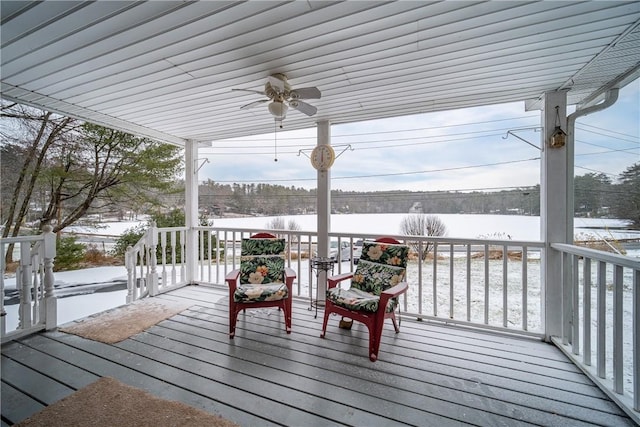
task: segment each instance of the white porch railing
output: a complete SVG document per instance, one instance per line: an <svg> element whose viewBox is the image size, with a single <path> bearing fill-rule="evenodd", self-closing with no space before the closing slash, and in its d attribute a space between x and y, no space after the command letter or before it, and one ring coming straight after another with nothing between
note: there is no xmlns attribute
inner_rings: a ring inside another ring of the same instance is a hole
<svg viewBox="0 0 640 427"><path fill-rule="evenodd" d="M186 269L185 250L187 227L159 228L152 224L142 237L135 245L128 248L125 255L125 265L127 269L127 303L149 296L153 296L188 284L186 280Z"/></svg>
<svg viewBox="0 0 640 427"><path fill-rule="evenodd" d="M412 259L407 270L407 279L411 286L404 299L403 310L412 316L423 319L470 325L477 327L504 330L543 338L544 328L541 313L545 312L542 296L540 262L544 243L537 242L466 239L450 239L442 237L411 237L396 235L390 236L410 245L413 249ZM263 230L198 227L199 255L196 277L199 283L223 284L226 274L239 266L241 239ZM316 233L284 230L271 231L286 239L288 249L287 258L288 266L297 272L295 291L297 297L315 298L316 282L315 273L311 267L311 259L315 252ZM356 241L380 237L375 235L330 233L330 239L349 243L351 256ZM351 271L355 268L352 257L346 262L335 263L334 274ZM428 247L429 253L424 262L418 262Z"/></svg>
<svg viewBox="0 0 640 427"><path fill-rule="evenodd" d="M640 263L635 259L571 245L551 244L548 250L542 242L402 236L391 236L411 246L414 253L407 270L408 291L401 301L404 314L423 320L444 322L542 338L547 330L544 323L545 308L542 263L546 251L560 251L563 255L562 276L557 279L563 283L563 334L551 339L606 392L638 422L640 418L639 340L640 310ZM138 243L128 249L126 256L128 276L128 302L187 285L188 268L195 283L209 285L223 285L225 276L240 264L240 243L242 239L265 230L197 227L197 260L190 264L185 258L188 231L186 227L159 228L152 225ZM55 236L49 231L40 236L0 240L3 257L9 243L19 244L20 263L16 278L20 295L20 328L13 332L6 334L2 304L2 337L4 341L42 329L56 327L52 266L55 253ZM297 273L293 296L310 300L317 297L317 280L310 262L315 253L316 232L269 230L287 240L287 265ZM350 259L335 264L334 275L354 270L353 250L355 241L380 237L375 235L330 233L330 239L350 243ZM0 284L3 292L5 264ZM429 254L420 262L427 247Z"/></svg>
<svg viewBox="0 0 640 427"><path fill-rule="evenodd" d="M52 231L52 226L45 226L43 234L35 236L28 236L0 239L0 294L2 298L0 302L0 328L2 343L46 329L54 329L57 325L56 299L53 292L54 288L53 261L56 255L56 236ZM6 271L5 258L6 254L12 244L18 249L14 251L14 259L18 259L18 265L16 270L15 281L16 290L19 294L19 304L17 312L18 320L16 330L6 331L6 313L4 304Z"/></svg>
<svg viewBox="0 0 640 427"><path fill-rule="evenodd" d="M614 400L632 416L636 422L640 422L640 262L632 258L565 244L552 244L551 248L563 254L562 268L563 272L563 319L562 336L553 338L556 345L561 349Z"/></svg>

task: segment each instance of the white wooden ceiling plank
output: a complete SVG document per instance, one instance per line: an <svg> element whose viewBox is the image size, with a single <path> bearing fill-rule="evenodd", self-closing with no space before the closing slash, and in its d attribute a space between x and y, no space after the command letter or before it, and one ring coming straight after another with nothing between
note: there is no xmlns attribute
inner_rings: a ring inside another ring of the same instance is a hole
<svg viewBox="0 0 640 427"><path fill-rule="evenodd" d="M77 74L73 77L60 79L60 76L51 76L59 80L55 83L47 82L53 95L60 93L60 96L74 96L87 91L86 86L98 88L110 86L129 78L143 76L150 76L159 69L166 68L168 63L175 67L177 63L171 58L179 53L192 49L194 45L211 42L211 35L219 34L219 37L229 37L226 33L238 26L238 20L251 18L252 14L262 13L267 8L273 8L273 2L259 2L255 3L233 3L233 7L218 11L212 17L196 10L194 15L201 18L179 28L159 34L152 38L102 56L100 62L95 62L96 68L81 74ZM309 8L300 3L300 11ZM69 74L73 69L66 70L65 75ZM198 42L205 37L206 41ZM180 67L184 71L188 71Z"/></svg>
<svg viewBox="0 0 640 427"><path fill-rule="evenodd" d="M381 73L375 72L361 78L357 78L350 76L350 81L354 83L363 82L371 83L373 81L377 81L381 84L388 84L389 80L388 79L392 76L396 79L412 75L420 74L426 70L438 70L438 63L434 66L430 67L424 65L414 69L408 66L403 69L403 73ZM440 63L442 69L447 69L447 75L456 70L455 65L447 62ZM477 62L474 56L468 59L469 64L469 68L473 69L481 65L483 62ZM529 62L533 64L537 62L539 57L543 57L545 55L541 52L539 55L531 56ZM597 46L590 46L590 51L585 53L593 53L600 50ZM509 57L507 55L504 59L504 63L503 67L508 67L510 63ZM581 53L582 51L578 49L571 49L573 53L569 56L569 60L575 53ZM560 55L556 61L559 65L564 59ZM576 66L576 72L579 68L579 65ZM351 90L355 90L356 88L352 86Z"/></svg>
<svg viewBox="0 0 640 427"><path fill-rule="evenodd" d="M502 57L515 54L525 55L529 54L533 57L544 54L544 50L554 50L565 40L569 40L567 35L563 34L561 39L550 37L540 37L536 35L532 35L525 40L518 42L512 41L485 43L475 46L470 51L450 45L418 52L407 52L391 49L387 50L387 55L383 58L377 57L375 53L361 56L350 55L348 61L329 64L334 67L340 67L351 77L353 72L364 70L368 72L379 68L378 64L383 68L388 66L391 61L399 72L404 68L407 61L431 61L438 64L452 59L466 60L471 56L497 56ZM615 30L623 27L615 27L614 29L594 30L589 33L593 36L607 37L603 43L609 42L615 35ZM593 44L592 40L581 38L585 44ZM573 42L582 37L576 37L570 41ZM539 43L546 40L546 44L542 45ZM523 46L525 42L529 44Z"/></svg>
<svg viewBox="0 0 640 427"><path fill-rule="evenodd" d="M1 34L2 38L0 46L3 48L3 57L5 54L4 49L19 41L22 44L27 38L31 34L39 28L55 25L56 21L77 10L90 5L90 2L52 2L49 4L44 4L40 2L26 2L2 1L0 4ZM18 53L31 50L28 46L24 46ZM10 59L15 55L6 54Z"/></svg>
<svg viewBox="0 0 640 427"><path fill-rule="evenodd" d="M143 110L139 110L135 112L137 119L142 121L149 120L153 120L153 116L168 111L190 111L189 108L193 105L199 105L199 111L207 111L212 108L223 108L227 101L214 99L214 97L205 96L194 98L162 107L149 106ZM363 97L370 93L377 97L380 92L380 87L391 87L393 92L398 90L389 79L383 84L377 85L372 85L365 82L356 87L348 88L341 88L337 88L334 92L341 93L340 97L345 97L350 96L346 91L355 89L358 93L358 97ZM404 81L404 85L408 85L414 91L418 84L424 85L427 77L426 75ZM507 75L512 72L518 72L526 66L526 63L517 68L516 64L505 67L503 65L501 75ZM459 76L452 69L451 73L447 73L443 78L441 73L435 74L437 86L446 82L447 76ZM548 58L549 65L555 64L557 68L564 67L564 62L560 65L556 59ZM250 102L256 98L243 98L243 101L238 105L234 106L239 113L239 105ZM480 68L476 66L476 71L472 70L460 75L468 75L472 77L474 73L479 72ZM324 100L331 98L331 93L325 91ZM180 113L174 113L174 117L181 117ZM321 106L323 101L319 101L314 103ZM417 75L415 72L411 75Z"/></svg>
<svg viewBox="0 0 640 427"><path fill-rule="evenodd" d="M63 55L73 48L69 43L70 37L84 29L92 28L92 33L97 29L94 25L98 21L103 20L107 17L114 16L125 17L130 15L123 12L133 13L131 9L136 4L120 2L92 2L90 3L78 3L81 7L77 7L63 16L58 18L49 25L44 26L26 35L21 39L19 44L15 43L3 47L3 55L7 57L3 65L6 69L9 76L17 70L16 65L25 68L30 68L48 58L53 58L59 55ZM77 44L90 42L93 40L78 40ZM32 47L32 49L24 49L25 44ZM95 33L94 38L101 37ZM59 2L67 5L70 2ZM109 28L109 32L113 31Z"/></svg>
<svg viewBox="0 0 640 427"><path fill-rule="evenodd" d="M445 3L427 6L414 2L401 2L362 11L347 16L314 23L311 16L297 27L295 32L278 32L269 27L263 30L273 35L266 40L262 34L256 34L251 41L253 49L246 55L255 63L269 61L273 62L274 58L280 58L289 63L298 62L287 58L302 53L319 57L336 52L342 52L347 47L353 48L370 44L374 41L411 35L411 43L415 44L415 20L421 16L453 9L458 3ZM202 55L196 60L184 61L184 65L189 67L197 76L201 72L205 75L218 71L211 68L228 61L241 60L233 51L227 51L227 57L222 54L208 60L208 55ZM192 55L192 51L184 55ZM362 42L365 37L368 42ZM416 9L416 5L422 6Z"/></svg>
<svg viewBox="0 0 640 427"><path fill-rule="evenodd" d="M496 32L492 27L483 33L474 31L458 33L455 39L448 37L431 37L427 40L419 42L422 48L438 54L453 50L481 49L485 46L495 50L519 44L524 46L527 39L538 39L550 42L563 43L564 38L570 36L577 38L583 37L588 38L591 32L587 22L575 21L578 23L577 28L571 28L566 25L561 25L557 22L552 22L548 24L540 24L533 26L518 26ZM622 25L626 27L636 20L640 14L636 13L635 15L623 14L607 21L607 27L612 26L616 27ZM602 22L598 22L598 27L603 28Z"/></svg>
<svg viewBox="0 0 640 427"><path fill-rule="evenodd" d="M149 96L158 94L161 97L171 98L175 92L175 94L193 91L197 92L200 91L199 85L215 85L218 81L219 71L215 76L211 76L208 80L200 80L178 86L172 86L171 88L172 92L166 92L164 88L157 88L155 93L151 93L147 90L142 90L138 87L136 92L144 92ZM304 60L317 62L320 58L314 58L301 59L294 57L288 56L287 59L292 62L297 63ZM258 69L264 69L265 64L258 61L255 66ZM118 96L110 95L114 98L122 99L122 97L127 95L119 92ZM232 75L236 75L236 66L232 64L231 69ZM309 55L310 53L308 49L301 51L301 55ZM406 36L407 41L413 41L413 36L411 35ZM388 43L390 47L397 40L394 40ZM225 90L229 90L231 86L227 83ZM403 47L407 50L413 50L413 47ZM128 100L124 103L128 104L136 101ZM107 104L106 108L111 108L111 106ZM324 60L326 55L320 57ZM341 56L337 52L335 56ZM105 102L101 98L100 103ZM244 66L244 70L248 67ZM135 92L134 93L130 95L135 95Z"/></svg>
<svg viewBox="0 0 640 427"><path fill-rule="evenodd" d="M111 128L124 131L180 146L184 146L184 139L173 135L166 134L156 129L146 128L135 123L126 121L112 116L105 115L100 112L87 110L83 108L54 99L49 99L45 96L24 90L24 89L2 82L2 90L3 98L34 107L87 121ZM7 95L11 92L11 96Z"/></svg>
<svg viewBox="0 0 640 427"><path fill-rule="evenodd" d="M101 102L103 101L102 99ZM115 90L114 92L116 92ZM141 89L142 89L142 88L141 87ZM112 91L112 93L113 93L113 92ZM95 100L95 97L94 98Z"/></svg>
<svg viewBox="0 0 640 427"><path fill-rule="evenodd" d="M199 104L203 103L201 102L206 102L206 100L197 100L199 99L193 100L193 99L189 101L191 102L195 102L194 101ZM177 103L176 104L175 99L173 105L170 106L170 108L174 108L182 106L179 104L181 103ZM361 92L362 92L363 88L359 87L356 89ZM503 64L502 68L506 67ZM384 83L389 83L388 81ZM148 109L144 111L149 111Z"/></svg>
<svg viewBox="0 0 640 427"><path fill-rule="evenodd" d="M69 70L74 64L86 62L100 57L103 52L99 50L98 45L105 46L106 41L119 34L137 23L147 20L156 15L164 15L176 7L176 2L151 2L151 4L140 2L98 2L115 6L124 5L130 8L120 8L107 15L97 14L101 10L98 5L90 7L90 12L94 12L95 16L92 22L88 24L84 21L76 19L75 13L68 16L31 34L35 39L37 47L25 55L18 56L15 61L13 57L3 57L3 69L8 77L15 75L15 83L23 84L32 80L34 76L43 77L62 70ZM107 47L112 50L118 48L117 43ZM47 38L56 36L54 40Z"/></svg>
<svg viewBox="0 0 640 427"><path fill-rule="evenodd" d="M586 52L593 56L601 50L604 43L600 40L579 40L571 44L548 46L530 45L528 51L523 51L517 46L507 47L494 51L478 51L467 57L464 51L458 51L442 55L437 55L438 61L433 60L434 55L421 56L417 54L406 55L402 61L393 56L377 62L381 65L374 70L363 65L343 67L352 81L368 77L372 73L379 74L393 72L406 74L409 69L437 70L447 67L459 67L474 68L470 65L482 64L486 66L492 64L499 66L507 62L529 60L534 62L539 58L559 55L569 58L582 55Z"/></svg>
<svg viewBox="0 0 640 427"><path fill-rule="evenodd" d="M457 72L453 70L445 75L438 73L427 76L422 76L413 83L400 85L395 85L390 79L387 85L368 89L357 87L358 99L373 98L385 98L389 96L403 96L403 86L408 94L417 92L429 87L437 88L446 83L451 86L457 82L466 82L470 84L484 84L490 82L502 81L506 76L514 80L514 84L518 85L520 81L525 81L538 77L540 71L552 66L557 75L570 75L580 63L575 61L568 63L564 60L561 64L553 58L548 58L546 62L537 65L538 69L531 67L529 63L511 64L507 67L503 67L498 73L491 68L480 68L461 70ZM240 109L225 109L224 101L209 102L207 103L203 100L195 100L197 104L201 106L195 115L189 108L190 104L175 104L173 108L174 114L169 118L159 119L158 112L149 112L145 110L136 116L136 120L149 126L153 126L163 124L168 126L174 123L184 123L190 119L198 120L200 116L204 117L222 109L237 115L242 113ZM255 111L262 111L267 114L266 105L252 109ZM314 100L312 103L323 108L323 102ZM222 119L222 115L217 117Z"/></svg>
<svg viewBox="0 0 640 427"><path fill-rule="evenodd" d="M462 39L473 40L480 36L500 35L503 39L510 38L518 39L523 34L545 34L558 28L584 25L595 19L599 21L627 15L633 12L633 7L628 5L612 7L604 2L598 2L584 3L578 12L567 3L559 2L549 2L523 3L506 2L517 6L512 8L491 13L484 13L442 26L438 22L434 28L429 20L420 21L420 44L439 44L438 39L450 40L451 36ZM441 45L447 45L446 41Z"/></svg>
<svg viewBox="0 0 640 427"><path fill-rule="evenodd" d="M449 109L511 102L512 98L510 93L505 94L501 93L484 93L471 98L459 100L458 98L444 102L432 103L426 101L421 104L415 105L406 105L405 110L392 109L381 107L375 110L376 115L387 117L402 116L402 115L423 113L427 112L449 110ZM234 132L234 126L227 127L228 123L224 123L223 127L217 127L209 133L203 133L196 136L198 140L217 140L231 138L238 134ZM370 116L367 111L354 109L347 110L348 114L339 114L331 123L338 124L364 120L370 120ZM298 122L291 122L289 127L285 122L285 130L291 130L299 126ZM252 134L263 133L258 126L257 129L253 129L248 133ZM526 92L517 92L520 99L528 94ZM535 88L533 92L539 92L541 88Z"/></svg>
<svg viewBox="0 0 640 427"><path fill-rule="evenodd" d="M171 20L172 28L183 27L199 41L190 44L183 38L147 32L144 41L137 39L104 55L80 60L71 53L61 72L56 69L43 70L34 83L41 89L31 93L11 92L32 102L148 134L180 139L186 137L214 139L224 135L234 136L272 131L274 121L262 106L252 111L239 111L242 102L256 98L230 92L230 87L262 86L265 77L272 71L286 71L294 85L317 85L323 91L323 99L317 100L318 114L310 118L292 110L285 122L286 129L312 126L315 121L326 118L335 123L458 107L537 98L541 93L578 76L568 96L577 102L625 70L639 54L627 45L622 56L613 47L604 55L594 56L625 31L640 15L638 4L632 14L620 13L632 2L501 2L479 3L442 2L418 8L419 12L431 11L432 15L396 11L380 25L372 17L397 3L375 3L375 9L342 17L336 25L324 15L318 19L326 25L317 25L314 18L306 33L301 30L313 13L304 13L299 26L289 27L277 23L265 24L261 29L244 27L225 38L196 17ZM205 35L221 40L208 50L223 53L211 59L204 47ZM165 65L168 52L177 53L184 62ZM146 60L137 63L133 54L147 46ZM126 84L115 78L119 71L134 79ZM180 55L177 45L188 51L190 47L202 50L188 55ZM83 102L70 106L70 98L81 95ZM426 43L417 21L429 30ZM370 22L358 24L357 18L368 14ZM270 36L256 40L254 35L265 33L270 28ZM425 43L429 50L417 52L418 43ZM202 75L200 79L186 78L187 72ZM109 73L97 69L97 64L109 66ZM51 87L59 99L46 96ZM329 6L335 13L343 3ZM341 22L350 19L351 27L346 28ZM330 35L318 34L319 30L329 31ZM243 42L232 47L232 40Z"/></svg>
<svg viewBox="0 0 640 427"><path fill-rule="evenodd" d="M283 19L278 13L274 16L260 17L261 25L253 25L236 32L235 37L223 40L213 45L206 45L186 51L171 58L193 72L201 68L207 67L211 64L196 64L203 58L211 57L211 50L218 56L227 53L235 53L234 58L238 57L237 48L242 49L246 57L251 57L260 52L289 44L303 42L321 37L324 44L331 44L336 41L334 33L347 29L360 26L361 22L368 23L372 21L380 22L379 29L394 25L399 20L403 23L411 14L426 8L425 4L410 2L388 4L381 2L335 2L331 7L287 19ZM389 21L381 21L382 17L387 17ZM347 38L354 34L350 33Z"/></svg>
<svg viewBox="0 0 640 427"><path fill-rule="evenodd" d="M559 65L569 63L574 64L576 72L585 62L576 62L576 58L584 59L591 57L603 48L596 45L587 47L579 46L571 50L571 54L558 58L557 54L563 52L562 47L553 48L549 51L541 50L538 56L526 55L506 55L499 57L488 57L479 55L434 63L430 61L412 61L402 68L402 73L395 68L370 71L364 71L357 73L349 73L349 80L351 84L377 82L381 85L386 84L391 79L397 79L403 75L405 80L411 80L415 75L420 80L427 78L431 75L441 75L443 68L447 70L447 76L464 70L473 73L480 69L489 70L499 73L504 69L512 68L523 65L529 68L547 72L541 65L550 64L545 66L553 68L554 63Z"/></svg>
<svg viewBox="0 0 640 427"><path fill-rule="evenodd" d="M136 81L136 85L135 83L134 86L138 86L139 90L142 91L146 91L146 88L143 88L139 86ZM111 93L115 93L118 92L117 88L109 88L111 89ZM214 70L215 74L219 74L219 70ZM306 52L309 50L306 48L301 51ZM216 61L220 61L220 57L216 57ZM185 89L183 88L175 88L181 91ZM80 102L81 100L76 98L75 102ZM262 61L255 61L261 64L262 64ZM95 95L94 97L91 93L91 97L95 99ZM101 103L105 100L100 100ZM317 58L313 58L314 61ZM412 30L413 32L413 28L412 26ZM352 41L349 42L352 43Z"/></svg>
<svg viewBox="0 0 640 427"><path fill-rule="evenodd" d="M147 78L148 70L133 67L135 68L125 70L121 69L113 70L106 70L112 74L110 75L118 75L120 79L127 79L129 75L133 75L142 76L139 78ZM187 46L181 47L172 46L173 52L168 51L165 49L160 53L160 57L155 59L163 61L165 68L168 59L172 62L176 61L171 57L176 55L179 52L192 49ZM240 27L236 30L237 24L233 21L242 17L246 17L250 10L244 10L236 13L237 16L233 18L223 16L219 18L227 24L232 25L234 31L241 34L245 31ZM296 6L295 13L304 13L308 11L308 6L301 2L295 2L292 4L286 4L290 10L292 6ZM133 57L135 61L139 61L144 57L147 62L144 62L144 66L149 61L148 56L139 56L144 52L134 52L136 53L128 56ZM265 24L260 22L263 20L263 12L259 16L259 17L247 24L251 28L255 27L257 23ZM265 2L261 2L257 3L251 3L250 7L255 10L257 6L266 7L261 5L272 4ZM276 21L283 21L282 13L278 13L272 18ZM184 33L187 32L190 26L180 29L180 36L184 38ZM230 37L223 32L229 32L229 28L225 28L221 29L221 34L226 38ZM82 78L96 78L83 71ZM208 51L207 55L211 55L212 48L210 44L206 47ZM90 80L88 84L95 86L95 85L100 84L94 80ZM77 92L87 92L83 89L76 86L75 88ZM193 37L189 37L188 42L190 47L193 43ZM103 67L97 71L103 74L105 73L105 68ZM110 89L113 93L119 89L111 87ZM237 44L232 40L232 46L238 48ZM48 87L51 87L52 82L46 82ZM158 45L159 40L154 39L153 42ZM81 102L83 99L77 99L73 102ZM157 64L151 64L146 67L153 67ZM65 70L65 76L69 73L70 70ZM180 66L180 68L187 72L189 71ZM335 3L328 2L329 6ZM238 8L244 4L238 4ZM148 52L148 48L141 48L147 50ZM295 16L291 18L295 20ZM264 37L260 37L261 41ZM139 85L136 82L135 86ZM58 88L53 89L58 91ZM363 5L359 7L362 9ZM109 84L108 81L105 86ZM106 60L104 56L102 58ZM54 91L52 94L56 94Z"/></svg>
<svg viewBox="0 0 640 427"><path fill-rule="evenodd" d="M265 61L271 56L273 62L273 55L268 52L264 52L259 55L254 55L251 58L251 62L256 64L256 67L260 67L261 70L264 70ZM298 48L300 53L308 55L310 54L310 46L314 44L318 45L318 41L312 40L308 46L302 46ZM238 66L237 62L228 65L229 71L233 71L234 75L237 75L239 69L246 69L246 66ZM132 79L127 85L136 89L141 92L148 89L141 87L139 83ZM291 58L291 52L282 52L282 48L279 48L279 54L286 60L294 62L297 60ZM214 61L225 64L226 57L222 54L214 56ZM207 74L212 74L215 79L221 72L219 67L207 71ZM237 53L231 50L228 54L230 60L237 58ZM109 87L109 90L113 93L117 92L122 88L118 87ZM229 41L230 46L236 45L236 39ZM260 75L261 79L265 79L267 75L263 71ZM73 100L75 102L82 102L82 98ZM309 32L311 28L307 28L303 31ZM265 46L267 46L272 42L266 42ZM319 56L323 56L325 54L320 52ZM263 40L264 36L260 36L259 39ZM393 17L390 17L391 22L393 22ZM330 52L331 47L326 47ZM179 66L182 67L187 65L187 64ZM286 69L278 71L287 71ZM180 88L179 90L184 90L184 88ZM253 49L257 49L255 45ZM316 60L315 56L312 60ZM208 84L208 82L204 82L203 83ZM296 42L298 45L300 42ZM264 59L260 56L264 56ZM193 72L189 72L191 75Z"/></svg>
<svg viewBox="0 0 640 427"><path fill-rule="evenodd" d="M57 74L61 76L85 73L97 67L101 67L113 60L106 55L115 52L127 52L134 46L163 33L170 32L175 25L178 29L180 24L192 18L193 13L190 9L199 7L201 11L209 10L201 3L167 2L134 2L139 6L133 9L136 13L129 11L121 15L110 16L87 29L82 29L73 34L72 45L66 37L58 42L68 46L65 53L49 58L31 55L38 64L30 64L25 61L20 61L22 69L16 83L23 84L31 81L35 76L44 77ZM229 3L222 2L210 2L217 7L223 7Z"/></svg>
<svg viewBox="0 0 640 427"><path fill-rule="evenodd" d="M405 98L423 93L431 99L437 99L443 97L449 97L457 93L470 94L478 91L485 92L491 89L511 90L504 88L504 77L510 75L508 69L503 75L479 74L476 79L452 77L449 83L455 85L453 89L446 91L439 88L445 87L435 80L428 85L399 87L393 85L383 88L366 96L360 97L356 100L349 98L338 103L346 106L350 102L361 104L371 109L378 104L390 105L392 98L398 103L403 103ZM224 121L230 121L235 116L246 116L245 112L238 110L234 112L229 110L225 111L217 107L210 110L205 107L190 117L178 113L170 120L161 124L179 133L194 126L189 121L199 122L204 121L217 111L224 111L224 113L218 113L217 119ZM532 73L522 73L513 81L514 86L520 89L528 87L538 87L541 79L539 75ZM567 72L562 69L556 69L553 77L559 82L566 78ZM272 118L265 108L258 107L252 111L257 111L265 118ZM149 123L151 127L159 124ZM293 114L289 114L288 119L292 118ZM330 109L334 111L335 107Z"/></svg>

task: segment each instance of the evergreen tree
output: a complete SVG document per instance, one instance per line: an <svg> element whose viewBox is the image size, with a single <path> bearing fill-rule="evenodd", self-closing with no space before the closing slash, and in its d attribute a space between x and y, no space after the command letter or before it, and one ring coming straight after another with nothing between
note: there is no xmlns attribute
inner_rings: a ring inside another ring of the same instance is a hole
<svg viewBox="0 0 640 427"><path fill-rule="evenodd" d="M640 162L638 162L628 168L621 174L617 188L618 196L614 205L612 206L614 215L618 218L623 219L627 219L631 221L633 227L640 228Z"/></svg>

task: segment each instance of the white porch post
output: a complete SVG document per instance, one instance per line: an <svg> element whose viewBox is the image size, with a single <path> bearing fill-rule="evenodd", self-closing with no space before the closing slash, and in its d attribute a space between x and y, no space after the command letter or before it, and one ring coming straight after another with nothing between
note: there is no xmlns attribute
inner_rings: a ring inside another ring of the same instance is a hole
<svg viewBox="0 0 640 427"><path fill-rule="evenodd" d="M45 297L44 301L45 325L45 330L51 330L57 328L57 299L54 294L54 276L53 271L54 261L56 257L56 234L52 231L53 227L49 225L43 226L44 246L44 283ZM3 333L5 332L3 328Z"/></svg>
<svg viewBox="0 0 640 427"><path fill-rule="evenodd" d="M196 141L188 141L185 145L185 220L187 229L186 238L186 253L183 254L186 267L186 283L195 283L198 262L197 258L198 254L197 247L198 242L197 231L193 227L198 225L198 145Z"/></svg>
<svg viewBox="0 0 640 427"><path fill-rule="evenodd" d="M568 229L568 223L570 192L568 175L574 172L568 168L568 146L554 148L549 145L549 140L554 131L558 117L561 128L566 131L566 92L545 92L542 116L543 131L542 135L541 186L541 213L540 221L542 242L546 242L545 255L542 259L544 315L544 328L546 338L562 335L563 323L570 319L563 319L563 294L562 255L558 252L550 249L549 243L570 243L573 231Z"/></svg>
<svg viewBox="0 0 640 427"><path fill-rule="evenodd" d="M318 256L323 257L328 257L329 251L329 239L328 234L330 230L331 206L331 190L330 186L331 172L330 168L325 171L318 170L317 175L317 224L318 240L317 244ZM322 121L317 123L317 145L331 145L331 130L329 121ZM326 282L327 272L319 269L318 276L318 287L317 292L323 302L326 289Z"/></svg>

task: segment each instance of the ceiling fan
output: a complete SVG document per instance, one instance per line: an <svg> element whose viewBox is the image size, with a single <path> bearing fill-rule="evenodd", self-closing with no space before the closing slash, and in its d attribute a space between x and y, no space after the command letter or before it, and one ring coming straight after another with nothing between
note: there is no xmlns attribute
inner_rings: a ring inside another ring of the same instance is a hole
<svg viewBox="0 0 640 427"><path fill-rule="evenodd" d="M261 91L246 89L231 89L234 91L241 91L250 92L265 96L269 99L258 100L242 106L241 109L248 109L269 101L268 111L273 115L276 121L281 121L285 119L289 107L297 110L308 116L313 116L317 111L317 107L300 100L303 99L321 99L321 91L316 87L292 88L288 82L285 74L277 73L270 76L265 84L265 90Z"/></svg>

